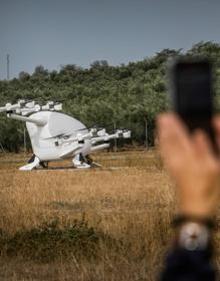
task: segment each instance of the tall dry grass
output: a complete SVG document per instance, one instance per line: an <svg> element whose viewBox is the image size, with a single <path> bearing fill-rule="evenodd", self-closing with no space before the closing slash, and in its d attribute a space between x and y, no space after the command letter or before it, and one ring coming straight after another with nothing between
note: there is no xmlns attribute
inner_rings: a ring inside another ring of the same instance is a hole
<svg viewBox="0 0 220 281"><path fill-rule="evenodd" d="M24 159L21 155L16 157L16 161L11 161L15 156L0 157L0 202L1 206L0 223L1 235L0 280L77 280L88 281L93 280L130 281L155 280L158 273L161 269L163 257L172 233L170 222L175 208L174 199L174 193L168 177L161 167L154 151L100 154L94 156L95 161L103 164L103 168L83 171L69 170L56 170L25 172L20 172L16 169Z"/></svg>

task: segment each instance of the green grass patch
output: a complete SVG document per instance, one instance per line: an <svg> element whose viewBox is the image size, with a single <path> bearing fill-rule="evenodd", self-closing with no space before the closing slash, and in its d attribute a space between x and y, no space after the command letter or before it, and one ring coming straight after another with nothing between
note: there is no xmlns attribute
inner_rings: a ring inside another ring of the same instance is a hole
<svg viewBox="0 0 220 281"><path fill-rule="evenodd" d="M75 220L74 223L70 224L63 228L59 228L59 220L54 220L39 227L28 230L20 231L11 236L1 230L0 235L0 243L1 255L11 257L19 256L27 260L35 260L41 262L49 262L59 257L66 258L70 255L87 258L88 259L96 257L99 249L99 242L104 239L105 241L105 235L102 233L89 226L84 218L81 220Z"/></svg>

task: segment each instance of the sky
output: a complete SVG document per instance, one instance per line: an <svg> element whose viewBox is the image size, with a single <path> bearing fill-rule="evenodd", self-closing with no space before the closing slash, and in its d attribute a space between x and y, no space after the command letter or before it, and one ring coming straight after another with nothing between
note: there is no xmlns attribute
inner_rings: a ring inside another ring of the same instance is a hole
<svg viewBox="0 0 220 281"><path fill-rule="evenodd" d="M220 42L220 0L0 0L0 79L6 79L6 55L10 53L10 78L17 77L20 71L32 73L37 65L41 65L50 70L59 70L64 64L75 64L83 67L87 67L96 60L106 60L112 65L118 65L125 63L137 61L151 56L165 48L181 49L187 50L200 41L209 41Z"/></svg>

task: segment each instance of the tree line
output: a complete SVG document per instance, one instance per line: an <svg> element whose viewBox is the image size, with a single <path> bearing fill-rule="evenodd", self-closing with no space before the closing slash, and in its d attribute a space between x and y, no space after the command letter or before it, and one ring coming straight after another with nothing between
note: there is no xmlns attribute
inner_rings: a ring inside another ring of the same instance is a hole
<svg viewBox="0 0 220 281"><path fill-rule="evenodd" d="M190 50L184 52L183 50L165 49L151 57L147 57L143 60L117 66L111 66L106 60L96 61L91 64L89 68L83 68L73 64L63 65L59 71L49 71L41 65L37 66L32 74L25 72L20 72L18 78L0 81L0 88L1 106L8 102L15 102L19 99L49 100L62 101L64 112L82 121L86 126L90 127L95 125L107 127L111 132L114 123L118 128L127 128L132 130L132 136L131 145L143 145L146 140L145 128L147 122L148 134L148 144L153 146L154 142L155 121L157 114L169 108L169 97L166 87L166 68L168 59L175 56L190 56L201 55L209 58L214 62L215 72L216 109L218 110L220 91L220 44L208 41L210 42L200 42L192 46ZM18 121L7 119L2 113L0 116L0 142L6 151L14 152L18 152L23 149L23 134L24 124ZM30 148L30 142L28 144Z"/></svg>

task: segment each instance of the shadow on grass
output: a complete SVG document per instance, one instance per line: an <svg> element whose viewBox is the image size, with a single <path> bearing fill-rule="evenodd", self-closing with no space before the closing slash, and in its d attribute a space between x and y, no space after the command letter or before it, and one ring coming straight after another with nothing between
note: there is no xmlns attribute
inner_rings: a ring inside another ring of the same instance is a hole
<svg viewBox="0 0 220 281"><path fill-rule="evenodd" d="M1 256L14 257L19 256L27 260L34 260L40 262L50 262L60 257L67 258L71 255L83 258L90 259L97 258L100 249L100 245L103 241L107 247L117 247L121 242L115 240L102 232L96 230L88 225L84 218L81 220L75 220L74 223L63 228L59 228L59 220L54 220L49 223L45 224L40 227L18 232L12 236L2 231L0 233L0 246Z"/></svg>

